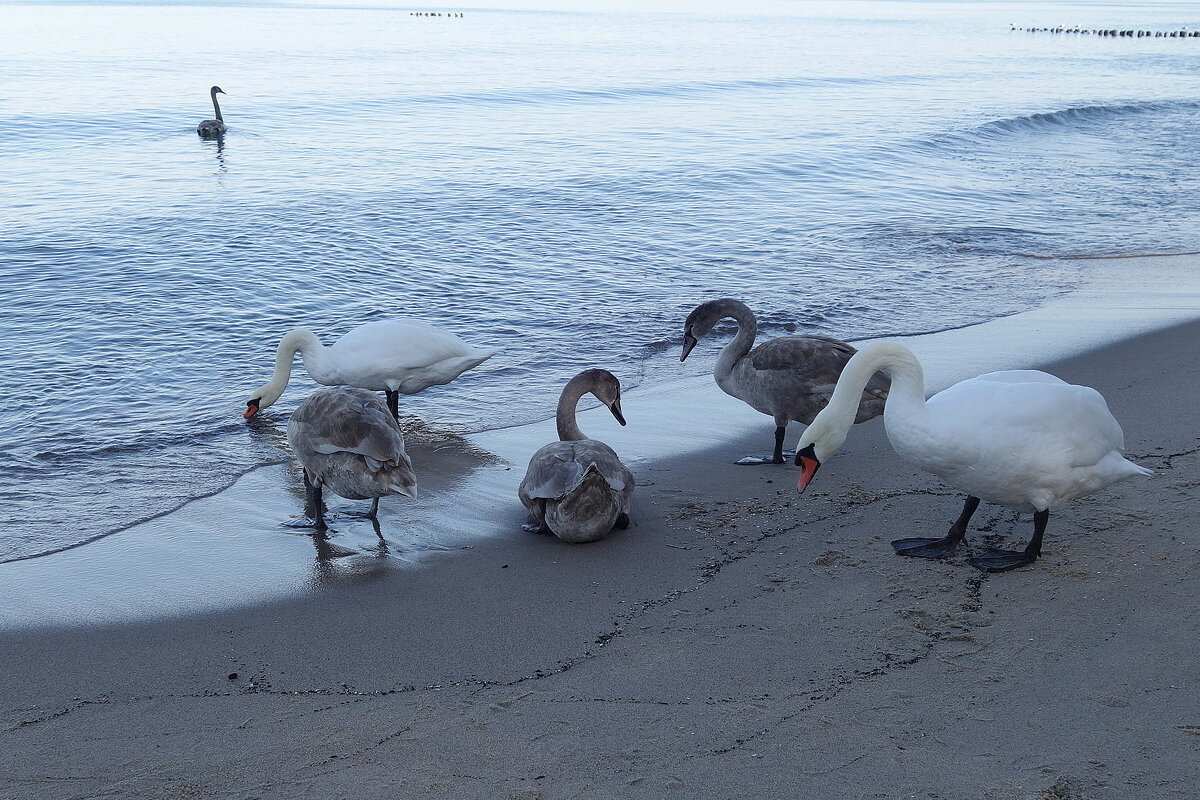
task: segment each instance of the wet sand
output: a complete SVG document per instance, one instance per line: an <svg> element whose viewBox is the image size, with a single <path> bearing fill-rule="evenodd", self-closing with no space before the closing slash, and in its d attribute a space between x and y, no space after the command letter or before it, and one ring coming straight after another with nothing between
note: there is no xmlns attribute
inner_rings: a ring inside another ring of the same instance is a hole
<svg viewBox="0 0 1200 800"><path fill-rule="evenodd" d="M803 498L794 493L794 467L736 467L731 461L769 444L770 424L728 408L730 436L685 412L672 432L695 426L692 448L654 455L652 435L633 466L639 477L632 528L593 545L575 546L519 531L520 508L499 490L511 477L508 453L540 430L496 432L472 441L497 459L431 494L444 499L465 486L495 486L494 506L472 513L463 540L439 539L446 554L413 566L376 552L372 569L346 569L337 562L373 558L357 528L340 537L357 555L315 559L308 543L309 589L205 614L205 592L181 588L165 606L114 578L125 543L93 562L86 547L4 571L6 614L41 590L49 595L43 607L20 609L41 622L0 635L0 798L556 798L637 797L798 798L1193 798L1200 779L1200 604L1195 587L1200 538L1196 532L1198 434L1193 400L1200 373L1194 354L1200 323L1189 323L1108 345L1049 365L1057 375L1101 389L1125 429L1130 457L1159 474L1106 490L1053 512L1042 559L1019 571L985 577L958 557L935 563L898 558L887 544L891 538L941 533L957 514L962 498L893 455L878 420L860 426ZM998 366L1036 366L1045 335L1026 318L913 342L930 361L934 384ZM986 505L976 516L970 548L1027 541L1030 519ZM583 416L583 428L636 451L634 402L628 402L630 428L610 437L600 415ZM212 544L213 556L196 574L219 573L222 555L235 577L254 548L229 553ZM295 536L279 536L262 558L299 564ZM185 566L147 577L152 588L188 583ZM1093 310L1110 338L1121 318L1115 306ZM186 560L198 545L186 542L155 557ZM106 580L89 573L89 563L111 571ZM506 533L479 536L484 521Z"/></svg>

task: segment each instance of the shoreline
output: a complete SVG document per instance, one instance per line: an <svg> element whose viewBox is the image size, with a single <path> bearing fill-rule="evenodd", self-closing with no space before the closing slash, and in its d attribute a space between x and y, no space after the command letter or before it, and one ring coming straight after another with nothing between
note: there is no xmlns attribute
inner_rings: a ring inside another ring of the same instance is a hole
<svg viewBox="0 0 1200 800"><path fill-rule="evenodd" d="M1200 449L1185 387L1200 383L1200 367L1189 355L1199 320L1058 360L1051 371L1102 391L1125 430L1129 454L1158 473L1147 480L1126 482L1053 512L1043 557L1028 568L989 577L967 566L964 553L933 563L895 557L887 541L948 525L961 499L931 476L914 473L889 449L879 419L858 426L809 494L795 495L793 468L737 467L731 461L769 438L761 427L641 464L633 527L594 544L575 546L520 532L479 539L470 553L407 570L386 569L337 581L337 586L250 607L126 624L0 633L0 669L9 686L0 703L0 791L54 800L114 793L137 797L378 798L775 798L860 796L871 798L1149 800L1190 798L1199 775L1200 678L1192 668L1200 634L1194 579L1200 544L1189 523L1200 500L1194 480ZM1029 519L984 505L969 533L970 548L1025 542Z"/></svg>
<svg viewBox="0 0 1200 800"><path fill-rule="evenodd" d="M469 550L490 539L507 539L525 518L514 493L529 454L555 437L552 418L535 423L410 443L414 463L420 464L421 497L416 502L385 502L381 507L382 543L366 520L341 519L333 525L338 534L314 551L298 542L313 537L280 524L299 515L300 477L291 460L249 470L228 487L113 534L48 555L0 564L0 631L78 625L119 624L253 606L307 595L344 581L411 569L436 555ZM1158 290L1128 287L1116 271L1096 272L1090 285L1039 308L976 325L898 339L914 350L924 363L929 394L972 374L1048 363L1200 316L1200 284L1186 274L1200 259L1172 256L1138 270L1164 273ZM636 474L663 459L704 450L736 438L763 439L751 453L768 446L770 420L725 394L706 375L659 385L644 382L624 396L630 427L618 428L601 408L581 410L580 426L615 447ZM355 509L354 502L338 500L336 508ZM790 427L789 443L800 427Z"/></svg>
<svg viewBox="0 0 1200 800"><path fill-rule="evenodd" d="M291 457L284 444L285 411L282 417L258 417L244 431L257 447L275 452L269 459L222 478L222 485L200 491L193 497L176 498L173 505L124 522L114 527L96 530L80 540L64 543L46 542L35 552L0 554L0 566L45 557L76 548L113 536L177 512L190 503L230 489L250 472L290 461ZM703 386L708 379L707 370L685 376L670 369L677 346L660 340L635 347L648 354L632 363L632 369L621 376L628 390L635 390L647 382L647 373L662 370L666 353L667 381L682 391ZM477 426L478 421L465 425L459 420L427 427L417 412L402 419L408 436L413 434L451 439L487 434L491 432L536 425L552 419L552 403L531 419L503 422L496 427ZM1066 293L1049 297L1041 306L979 322L959 323L912 332L900 332L858 337L842 337L851 343L885 339L912 340L995 323L1007 316L1021 316L1051 305L1059 305L1065 297L1073 297L1090 288L1086 283ZM1112 260L1147 259L1163 263L1184 263L1187 258L1200 252L1075 256L1045 256L1034 254L1014 254L1036 259L1065 262L1084 261L1099 265ZM715 339L702 342L694 362L714 360L722 342ZM1190 276L1184 276L1183 283L1196 283ZM1200 284L1193 293L1200 298Z"/></svg>

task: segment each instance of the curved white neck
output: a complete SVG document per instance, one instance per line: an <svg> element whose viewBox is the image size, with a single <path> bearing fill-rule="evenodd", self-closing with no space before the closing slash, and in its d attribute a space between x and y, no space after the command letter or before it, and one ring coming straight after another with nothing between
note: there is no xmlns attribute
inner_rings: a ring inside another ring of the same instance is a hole
<svg viewBox="0 0 1200 800"><path fill-rule="evenodd" d="M589 438L578 428L576 416L578 403L582 396L591 390L590 383L575 376L563 389L556 411L556 422L557 430L560 441L577 441Z"/></svg>
<svg viewBox="0 0 1200 800"><path fill-rule="evenodd" d="M714 367L714 375L718 379L729 376L735 366L752 348L756 339L757 331L757 323L755 317L749 308L741 303L731 305L725 315L736 320L739 326L736 336L721 351Z"/></svg>
<svg viewBox="0 0 1200 800"><path fill-rule="evenodd" d="M332 383L327 366L327 351L314 334L304 329L294 329L284 336L277 349L275 370L272 379L255 392L253 396L262 398L261 408L265 408L271 405L281 396L289 381L295 353L300 352L307 371L318 383Z"/></svg>
<svg viewBox="0 0 1200 800"><path fill-rule="evenodd" d="M855 421L863 391L873 375L881 369L891 376L891 385L885 406L884 417L888 435L894 446L913 428L925 428L928 416L924 393L924 374L920 363L911 351L897 343L881 342L864 347L850 359L844 368L828 404L812 422L801 437L800 447L817 442L817 458L826 458L840 447Z"/></svg>
<svg viewBox="0 0 1200 800"><path fill-rule="evenodd" d="M305 329L296 328L283 337L277 350L275 378L283 374L285 383L290 373L292 363L295 353L300 352L306 370L318 383L326 383L326 378L330 378L328 367L327 350L313 333Z"/></svg>

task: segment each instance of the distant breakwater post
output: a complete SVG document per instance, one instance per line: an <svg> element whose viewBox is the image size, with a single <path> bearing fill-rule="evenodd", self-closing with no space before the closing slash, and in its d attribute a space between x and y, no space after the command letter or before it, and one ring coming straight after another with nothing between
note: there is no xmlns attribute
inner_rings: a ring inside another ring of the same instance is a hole
<svg viewBox="0 0 1200 800"><path fill-rule="evenodd" d="M1071 27L1062 26L1052 27L1019 27L1014 24L1010 24L1010 31L1022 31L1034 33L1071 34L1117 37L1149 38L1200 38L1200 30L1193 31L1186 27L1178 30L1164 31L1155 31L1139 29L1088 29L1078 25Z"/></svg>
<svg viewBox="0 0 1200 800"><path fill-rule="evenodd" d="M464 12L419 12L415 11L410 13L410 16L429 17L464 18Z"/></svg>

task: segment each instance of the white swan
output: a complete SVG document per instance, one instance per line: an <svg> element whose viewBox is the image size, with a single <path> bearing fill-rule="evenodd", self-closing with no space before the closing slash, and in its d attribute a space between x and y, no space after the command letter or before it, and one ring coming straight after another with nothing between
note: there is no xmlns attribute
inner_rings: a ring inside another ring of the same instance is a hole
<svg viewBox="0 0 1200 800"><path fill-rule="evenodd" d="M218 86L212 86L210 89L210 98L214 107L215 119L205 120L198 124L197 129L197 133L203 137L215 137L225 133L226 127L223 121L223 116L216 97L217 93L224 93L222 89Z"/></svg>
<svg viewBox="0 0 1200 800"><path fill-rule="evenodd" d="M792 420L807 424L825 407L843 368L856 351L854 347L837 339L813 335L778 337L754 347L758 322L749 307L733 298L723 298L698 305L687 317L684 327L684 343L680 361L685 360L701 338L721 319L729 317L738 321L738 334L722 349L714 368L714 377L719 387L727 394L742 400L756 410L773 418L776 424L774 453L771 458L749 457L738 460L738 464L785 464L783 447L787 424ZM880 374L869 381L862 394L855 422L864 422L882 413L888 389L888 380Z"/></svg>
<svg viewBox="0 0 1200 800"><path fill-rule="evenodd" d="M623 529L629 526L628 507L634 487L634 476L608 444L586 437L579 429L576 420L576 407L581 397L589 391L603 402L622 426L626 424L620 407L620 382L609 371L591 368L576 375L563 389L557 409L556 421L560 441L545 445L533 455L518 491L519 497L530 513L532 522L524 527L531 532L553 533L561 539L574 543L588 542L604 537L615 527Z"/></svg>
<svg viewBox="0 0 1200 800"><path fill-rule="evenodd" d="M481 350L472 347L455 335L414 319L403 319L368 323L351 330L329 348L324 347L314 334L304 329L294 329L284 336L277 350L275 373L272 380L252 392L244 416L248 418L277 401L288 384L295 352L301 353L306 371L316 382L327 385L347 385L386 393L389 409L395 417L398 413L398 394L415 394L430 386L445 384L499 352L499 348Z"/></svg>
<svg viewBox="0 0 1200 800"><path fill-rule="evenodd" d="M391 494L400 494L416 498L416 480L398 423L376 394L361 389L340 387L319 390L306 399L293 414L288 425L288 440L294 454L303 467L306 491L306 514L313 519L319 529L326 528L322 493L324 486L347 499L374 499L369 518L376 519L380 497Z"/></svg>
<svg viewBox="0 0 1200 800"><path fill-rule="evenodd" d="M822 463L839 449L851 427L861 391L876 370L888 371L893 381L883 417L888 437L897 454L968 494L964 510L945 538L905 538L892 543L898 554L931 558L947 556L965 539L966 527L980 500L1034 513L1034 535L1024 551L990 550L969 560L982 571L999 572L1031 563L1039 555L1050 508L1130 477L1152 473L1122 457L1123 433L1102 396L1092 388L1068 384L1047 373L1029 370L995 372L965 380L925 400L923 368L910 350L895 343L879 343L864 348L849 361L828 405L803 433L797 446L796 462L802 469L796 488L803 492Z"/></svg>

